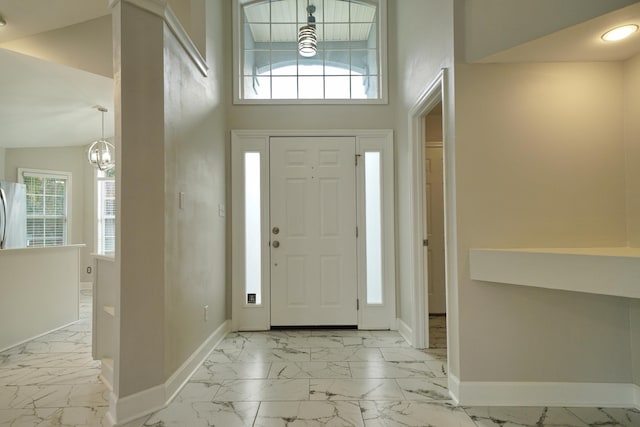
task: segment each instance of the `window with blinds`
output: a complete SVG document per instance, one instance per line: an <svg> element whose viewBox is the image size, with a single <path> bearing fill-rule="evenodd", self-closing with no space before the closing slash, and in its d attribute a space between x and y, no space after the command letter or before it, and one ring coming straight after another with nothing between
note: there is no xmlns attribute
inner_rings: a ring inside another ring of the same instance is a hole
<svg viewBox="0 0 640 427"><path fill-rule="evenodd" d="M52 173L45 171L35 171L21 170L19 173L26 187L27 199L26 205L27 213L27 247L39 247L58 246L67 244L68 212L68 194L71 177L71 173Z"/></svg>
<svg viewBox="0 0 640 427"><path fill-rule="evenodd" d="M116 207L115 192L115 170L113 168L105 172L98 171L97 180L97 252L103 254L111 254L115 252L115 211Z"/></svg>

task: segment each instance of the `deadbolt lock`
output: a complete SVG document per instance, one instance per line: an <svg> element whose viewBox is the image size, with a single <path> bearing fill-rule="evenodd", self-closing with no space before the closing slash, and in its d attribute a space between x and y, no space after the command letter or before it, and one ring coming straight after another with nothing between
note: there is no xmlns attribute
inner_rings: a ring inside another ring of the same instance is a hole
<svg viewBox="0 0 640 427"><path fill-rule="evenodd" d="M279 230L280 231L278 227L273 227L272 231L274 235L275 235L279 234Z"/></svg>

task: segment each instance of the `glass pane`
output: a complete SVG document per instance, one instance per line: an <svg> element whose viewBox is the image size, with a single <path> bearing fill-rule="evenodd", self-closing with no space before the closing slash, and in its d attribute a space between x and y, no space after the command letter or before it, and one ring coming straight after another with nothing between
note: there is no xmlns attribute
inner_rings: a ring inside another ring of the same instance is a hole
<svg viewBox="0 0 640 427"><path fill-rule="evenodd" d="M276 0L276 1L271 0L271 22L285 22L296 23L296 14L295 5L293 5L287 1Z"/></svg>
<svg viewBox="0 0 640 427"><path fill-rule="evenodd" d="M324 41L346 41L350 40L350 29L348 24L324 24Z"/></svg>
<svg viewBox="0 0 640 427"><path fill-rule="evenodd" d="M349 6L350 2L344 1L326 1L326 10L325 12L326 22L349 22L350 17L350 13Z"/></svg>
<svg viewBox="0 0 640 427"><path fill-rule="evenodd" d="M299 77L299 99L322 99L324 94L323 77L319 76L320 77Z"/></svg>
<svg viewBox="0 0 640 427"><path fill-rule="evenodd" d="M292 43L297 40L298 28L297 24L273 24L271 27L271 41L274 43Z"/></svg>
<svg viewBox="0 0 640 427"><path fill-rule="evenodd" d="M306 23L308 18L307 5L309 3L315 6L315 12L312 13L315 18L317 23L323 22L324 18L324 10L323 3L329 3L319 0L314 2L310 2L307 0L297 0L297 23ZM335 3L340 3L339 1Z"/></svg>
<svg viewBox="0 0 640 427"><path fill-rule="evenodd" d="M351 74L375 74L375 69L370 71L370 66L369 62L370 58L368 50L351 50ZM375 61L373 64L375 68Z"/></svg>
<svg viewBox="0 0 640 427"><path fill-rule="evenodd" d="M272 75L296 75L296 69L298 52L295 50L291 50L287 51L273 51L271 60L272 64Z"/></svg>
<svg viewBox="0 0 640 427"><path fill-rule="evenodd" d="M383 300L382 295L382 235L381 212L382 207L381 202L381 185L380 152L365 152L365 213L366 235L366 272L367 304L382 304Z"/></svg>
<svg viewBox="0 0 640 427"><path fill-rule="evenodd" d="M263 22L268 23L270 20L270 6L268 2L263 2L265 3L260 3L243 6L244 18L245 22Z"/></svg>
<svg viewBox="0 0 640 427"><path fill-rule="evenodd" d="M325 78L325 94L326 98L331 99L350 99L350 77L346 76L330 76Z"/></svg>
<svg viewBox="0 0 640 427"><path fill-rule="evenodd" d="M297 77L272 77L272 99L297 99Z"/></svg>
<svg viewBox="0 0 640 427"><path fill-rule="evenodd" d="M377 84L378 80L376 76L352 76L352 99L366 99L377 98L378 90Z"/></svg>
<svg viewBox="0 0 640 427"><path fill-rule="evenodd" d="M260 153L248 152L244 156L245 208L245 291L247 295L247 301L256 304L261 304L261 193L260 164Z"/></svg>
<svg viewBox="0 0 640 427"><path fill-rule="evenodd" d="M271 32L269 24L246 24L243 37L244 39L244 49L256 49L262 47L264 43L268 43L270 40Z"/></svg>
<svg viewBox="0 0 640 427"><path fill-rule="evenodd" d="M323 68L321 60L312 59L307 58L303 58L305 59L301 59L298 68L298 74L301 76L323 76Z"/></svg>
<svg viewBox="0 0 640 427"><path fill-rule="evenodd" d="M371 31L375 28L375 25L371 23L358 23L354 24L351 24L350 31L350 41L361 41L365 42L370 41L373 35L373 42L375 42L375 31Z"/></svg>
<svg viewBox="0 0 640 427"><path fill-rule="evenodd" d="M245 50L245 53L243 67L243 73L245 76L264 75L264 74L268 75L270 71L270 66L271 60L269 51L257 50Z"/></svg>
<svg viewBox="0 0 640 427"><path fill-rule="evenodd" d="M325 71L325 75L345 75L349 74L350 54L349 50L335 50L326 52Z"/></svg>
<svg viewBox="0 0 640 427"><path fill-rule="evenodd" d="M270 81L270 77L244 77L244 89L243 91L245 99L269 99L271 94Z"/></svg>

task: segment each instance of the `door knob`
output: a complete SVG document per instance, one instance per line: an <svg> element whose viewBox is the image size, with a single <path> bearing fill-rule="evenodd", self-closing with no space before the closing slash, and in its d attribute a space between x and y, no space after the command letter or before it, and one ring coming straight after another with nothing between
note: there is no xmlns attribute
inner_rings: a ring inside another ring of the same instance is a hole
<svg viewBox="0 0 640 427"><path fill-rule="evenodd" d="M272 244L272 245L274 248L278 248L280 245L279 241L275 240L277 241L273 241Z"/></svg>

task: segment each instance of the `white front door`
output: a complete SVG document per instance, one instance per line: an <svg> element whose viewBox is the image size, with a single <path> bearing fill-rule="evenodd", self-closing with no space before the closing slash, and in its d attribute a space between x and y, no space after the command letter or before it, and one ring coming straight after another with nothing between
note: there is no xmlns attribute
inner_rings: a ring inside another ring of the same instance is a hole
<svg viewBox="0 0 640 427"><path fill-rule="evenodd" d="M270 190L271 319L271 326L313 325L357 325L356 199L355 137L279 137L270 139Z"/></svg>

